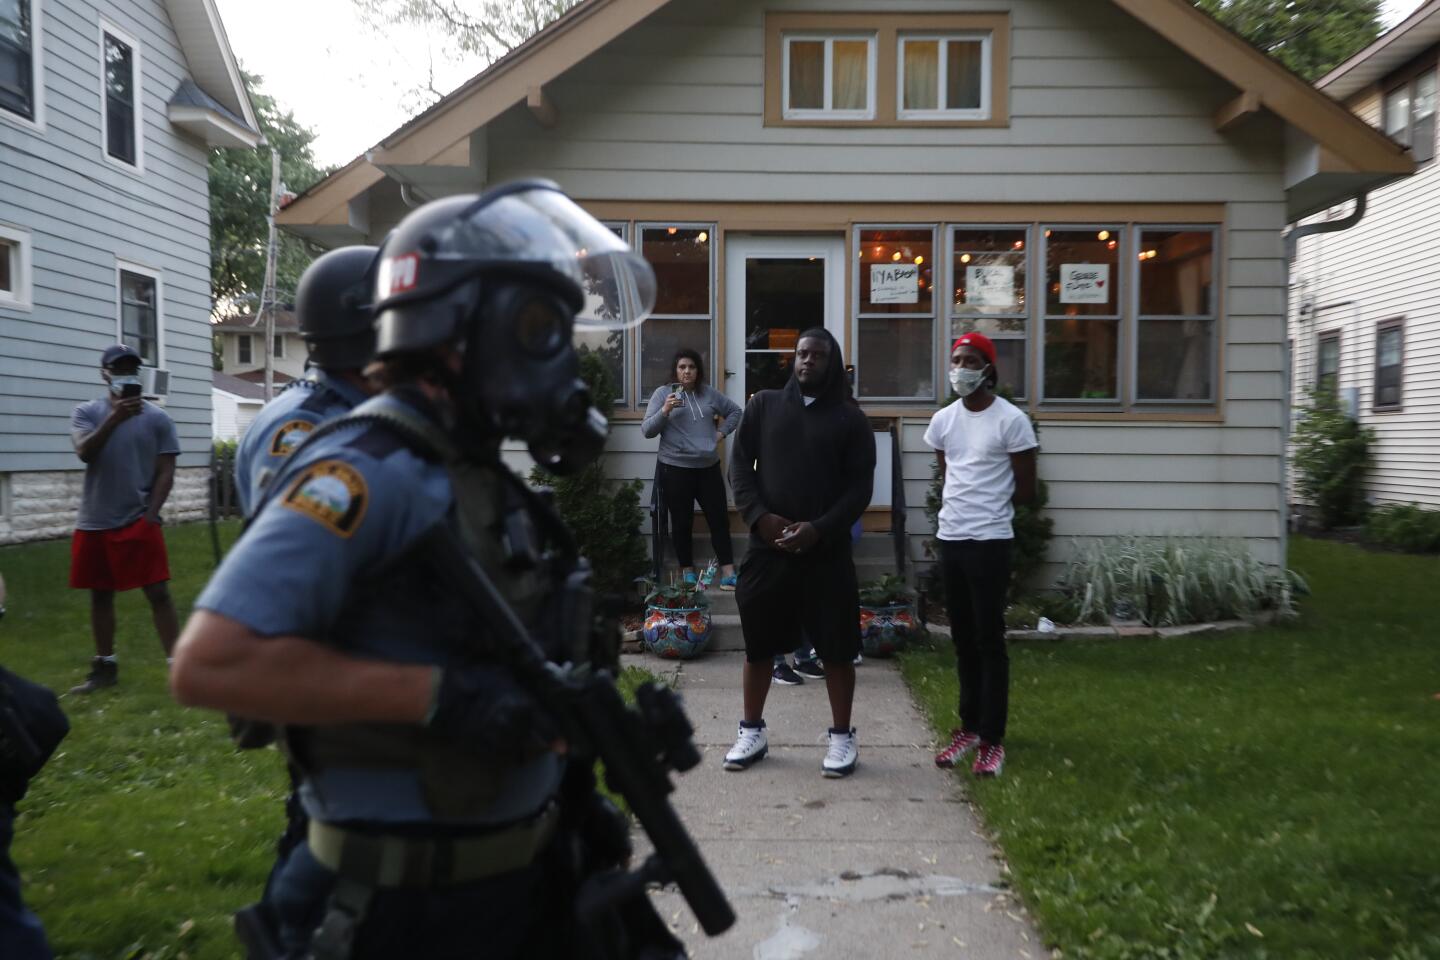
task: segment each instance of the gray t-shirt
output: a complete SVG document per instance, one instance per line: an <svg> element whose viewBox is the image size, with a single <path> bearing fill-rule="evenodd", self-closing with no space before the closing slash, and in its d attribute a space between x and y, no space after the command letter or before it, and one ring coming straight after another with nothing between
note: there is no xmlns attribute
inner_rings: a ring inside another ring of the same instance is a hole
<svg viewBox="0 0 1440 960"><path fill-rule="evenodd" d="M107 530L127 526L146 513L158 456L181 452L173 420L160 408L144 400L141 413L117 425L98 455L86 468L83 493L75 527L81 530ZM72 436L76 441L99 428L111 411L109 399L103 397L75 407L72 417Z"/></svg>

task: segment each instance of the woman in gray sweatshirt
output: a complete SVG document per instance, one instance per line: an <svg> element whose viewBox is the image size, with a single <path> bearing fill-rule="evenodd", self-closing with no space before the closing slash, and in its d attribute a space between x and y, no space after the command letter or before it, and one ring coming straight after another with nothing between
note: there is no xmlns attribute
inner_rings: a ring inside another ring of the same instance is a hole
<svg viewBox="0 0 1440 960"><path fill-rule="evenodd" d="M706 517L721 573L720 589L733 591L736 579L723 476L717 448L719 441L739 427L742 411L736 403L706 383L703 363L698 352L684 347L676 352L672 373L673 382L658 388L651 396L641 428L646 438L660 437L656 478L669 519L677 561L687 584L695 582L692 541L693 508L697 500Z"/></svg>

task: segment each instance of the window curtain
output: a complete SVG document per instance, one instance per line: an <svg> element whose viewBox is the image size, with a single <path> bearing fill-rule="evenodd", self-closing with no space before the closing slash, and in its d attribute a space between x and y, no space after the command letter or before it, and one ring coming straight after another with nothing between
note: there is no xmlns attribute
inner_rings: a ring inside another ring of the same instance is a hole
<svg viewBox="0 0 1440 960"><path fill-rule="evenodd" d="M933 110L939 107L937 98L939 77L939 44L935 41L912 41L905 42L904 85L904 109L909 110Z"/></svg>
<svg viewBox="0 0 1440 960"><path fill-rule="evenodd" d="M824 41L794 41L789 46L789 107L793 109L824 109Z"/></svg>
<svg viewBox="0 0 1440 960"><path fill-rule="evenodd" d="M1211 320L1187 319L1180 322L1180 333L1184 346L1174 389L1174 397L1178 399L1207 399L1210 393L1209 384L1209 366L1208 349Z"/></svg>
<svg viewBox="0 0 1440 960"><path fill-rule="evenodd" d="M865 110L869 107L868 86L868 43L864 41L838 41L833 42L832 110Z"/></svg>

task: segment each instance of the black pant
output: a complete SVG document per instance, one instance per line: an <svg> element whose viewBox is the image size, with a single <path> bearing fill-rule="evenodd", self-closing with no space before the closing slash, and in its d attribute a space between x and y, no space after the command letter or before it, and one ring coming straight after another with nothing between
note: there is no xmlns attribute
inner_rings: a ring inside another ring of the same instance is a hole
<svg viewBox="0 0 1440 960"><path fill-rule="evenodd" d="M959 683L959 713L962 729L977 733L985 743L1002 744L1008 715L1009 661L1006 645L1004 614L1011 573L1011 540L940 541L940 555L952 636L956 652Z"/></svg>
<svg viewBox="0 0 1440 960"><path fill-rule="evenodd" d="M38 917L26 907L21 898L21 883L19 873L10 858L15 812L14 806L8 799L0 800L0 956L8 960L50 960L52 953L47 944L45 934Z"/></svg>
<svg viewBox="0 0 1440 960"><path fill-rule="evenodd" d="M657 473L661 487L661 494L668 514L677 561L680 567L693 567L692 529L694 504L698 501L706 518L718 562L723 566L733 564L733 547L729 530L725 486L719 462L706 468L688 468L659 463Z"/></svg>

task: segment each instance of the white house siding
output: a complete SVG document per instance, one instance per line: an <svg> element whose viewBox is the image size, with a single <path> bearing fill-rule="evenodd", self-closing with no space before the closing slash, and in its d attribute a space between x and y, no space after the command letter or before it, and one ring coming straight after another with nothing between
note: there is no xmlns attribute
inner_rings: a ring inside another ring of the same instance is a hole
<svg viewBox="0 0 1440 960"><path fill-rule="evenodd" d="M1359 224L1347 231L1302 239L1292 273L1293 291L1289 329L1294 351L1294 391L1297 404L1305 402L1305 390L1315 383L1319 333L1340 329L1340 390L1358 390L1358 419L1376 432L1372 469L1367 480L1368 493L1376 502L1415 503L1440 509L1440 265L1440 161L1432 161L1410 178L1369 194L1367 212ZM1376 412L1374 402L1376 324L1404 316L1402 408ZM1372 93L1353 105L1356 113L1372 125L1379 124L1380 96ZM1349 207L1332 211L1336 217L1349 213Z"/></svg>
<svg viewBox="0 0 1440 960"><path fill-rule="evenodd" d="M162 364L171 371L171 392L165 408L175 421L182 445L181 468L206 465L211 427L210 287L206 149L173 129L166 118L166 102L188 73L162 0L94 4L78 0L45 0L43 23L44 131L37 132L0 121L0 223L28 231L32 246L33 308L21 311L0 306L0 473L11 474L12 490L25 490L27 473L78 470L69 436L69 418L74 405L101 394L97 362L102 348L117 341L116 258L147 266L162 273ZM143 173L134 175L101 158L99 24L101 16L140 42L142 63Z"/></svg>
<svg viewBox="0 0 1440 960"><path fill-rule="evenodd" d="M251 358L249 363L240 363L238 333L230 331L219 331L222 342L222 363L223 371L232 375L236 375L264 368L263 346L264 336L263 326L259 326L252 335ZM292 378L303 377L308 353L304 340L297 333L285 333L283 341L284 357L275 359L273 364L274 370Z"/></svg>
<svg viewBox="0 0 1440 960"><path fill-rule="evenodd" d="M492 123L487 140L490 183L521 176L552 176L577 197L592 200L803 201L835 203L843 222L846 201L1225 203L1222 423L1045 421L1043 412L1041 474L1049 482L1057 545L1051 559L1064 561L1070 538L1132 533L1215 534L1244 538L1267 563L1283 556L1284 295L1282 150L1278 125L1260 120L1222 137L1212 116L1234 93L1139 24L1103 0L1042 0L878 3L813 0L783 4L717 4L678 0L545 88L558 111L557 125L544 129L521 107ZM898 11L983 12L1009 8L1012 26L1011 123L1004 129L827 129L763 126L764 10ZM922 408L904 422L904 467L913 555L929 528L921 510L932 457L920 439L930 412ZM638 424L620 422L611 440L610 467L617 476L650 479L655 443L639 436Z"/></svg>

